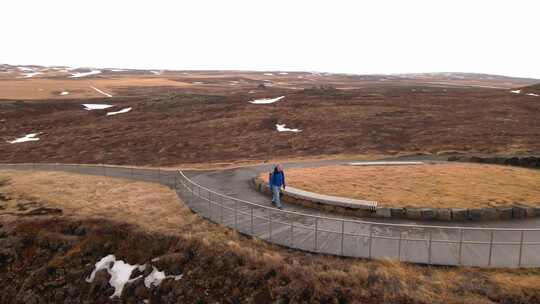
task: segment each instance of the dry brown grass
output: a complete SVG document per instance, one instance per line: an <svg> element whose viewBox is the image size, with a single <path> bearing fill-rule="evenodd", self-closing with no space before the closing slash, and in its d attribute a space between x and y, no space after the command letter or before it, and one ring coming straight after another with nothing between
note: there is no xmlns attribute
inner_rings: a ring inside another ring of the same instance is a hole
<svg viewBox="0 0 540 304"><path fill-rule="evenodd" d="M136 87L158 87L162 86L181 87L191 86L191 84L171 80L164 78L155 78L128 77L124 78L98 79L68 79L56 79L38 78L0 81L0 99L14 99L35 100L55 98L56 99L65 99L67 100L77 98L83 99L88 98L100 98L105 97L90 87L93 86L103 91L114 94L115 88ZM61 96L58 94L63 91L69 91L70 95Z"/></svg>
<svg viewBox="0 0 540 304"><path fill-rule="evenodd" d="M429 267L412 265L391 261L372 261L357 259L345 259L321 255L314 255L270 245L262 241L241 236L230 230L208 222L191 213L176 197L174 192L160 185L102 177L85 176L63 173L0 171L1 193L14 199L35 200L46 206L64 209L63 217L104 219L133 224L151 233L165 233L202 241L203 247L200 252L213 252L223 260L231 258L231 254L241 257L243 263L251 269L261 269L278 273L270 279L277 286L289 282L287 286L278 288L288 288L291 297L298 293L294 286L311 286L314 298L335 295L335 288L341 289L349 300L374 299L368 303L483 303L503 302L513 299L525 304L540 295L540 270L484 270L475 268Z"/></svg>
<svg viewBox="0 0 540 304"><path fill-rule="evenodd" d="M137 225L147 231L155 231L165 233L173 233L183 225L188 225L197 218L189 215L189 211L179 203L175 193L166 187L155 184L103 177L99 177L52 172L34 172L0 171L0 180L9 180L8 185L1 188L3 193L21 200L31 201L50 208L57 208L62 209L65 216L72 216L91 219L98 218L105 218ZM16 211L16 202L12 202L6 209L0 210L0 214Z"/></svg>
<svg viewBox="0 0 540 304"><path fill-rule="evenodd" d="M517 203L540 205L540 171L521 168L474 164L437 164L435 165L396 166L331 166L315 168L293 169L286 172L289 185L309 191L330 195L378 201L381 206L459 208L469 208L506 205Z"/></svg>

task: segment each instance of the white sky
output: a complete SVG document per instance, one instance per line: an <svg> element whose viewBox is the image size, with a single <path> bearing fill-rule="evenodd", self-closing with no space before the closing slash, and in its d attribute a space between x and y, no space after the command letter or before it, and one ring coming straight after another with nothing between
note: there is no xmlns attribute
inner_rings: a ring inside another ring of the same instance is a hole
<svg viewBox="0 0 540 304"><path fill-rule="evenodd" d="M154 0L150 1L98 0L0 0L0 63L160 69L231 69L254 70L293 70L339 72L363 74L376 73L438 72L444 71L489 73L540 78L540 0L467 0L347 1L343 0L311 1L296 0L250 1L217 1L195 0L176 1Z"/></svg>

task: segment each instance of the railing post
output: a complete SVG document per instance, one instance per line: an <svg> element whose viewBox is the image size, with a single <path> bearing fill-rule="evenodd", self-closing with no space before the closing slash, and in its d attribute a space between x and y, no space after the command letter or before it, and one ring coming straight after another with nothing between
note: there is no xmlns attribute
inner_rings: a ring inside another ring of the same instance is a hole
<svg viewBox="0 0 540 304"><path fill-rule="evenodd" d="M518 267L521 267L522 263L522 254L523 250L524 234L524 230L521 230L520 242L519 253Z"/></svg>
<svg viewBox="0 0 540 304"><path fill-rule="evenodd" d="M250 211L250 227L251 235L254 235L254 225L253 210L253 206L251 206Z"/></svg>
<svg viewBox="0 0 540 304"><path fill-rule="evenodd" d="M290 236L290 247L294 247L294 224L291 220Z"/></svg>
<svg viewBox="0 0 540 304"><path fill-rule="evenodd" d="M428 264L431 264L432 256L432 232L433 231L429 230L429 234L428 249Z"/></svg>
<svg viewBox="0 0 540 304"><path fill-rule="evenodd" d="M269 226L269 242L271 242L272 234L272 226L271 209L268 209Z"/></svg>
<svg viewBox="0 0 540 304"><path fill-rule="evenodd" d="M369 226L369 241L368 256L371 260L372 256L372 248L373 236L372 238L373 232L373 226L371 223Z"/></svg>
<svg viewBox="0 0 540 304"><path fill-rule="evenodd" d="M401 261L401 249L402 237L402 233L401 229L399 229L399 233L398 248L398 261Z"/></svg>
<svg viewBox="0 0 540 304"><path fill-rule="evenodd" d="M492 254L493 242L494 232L495 231L491 230L490 237L490 244L489 251L488 266L491 266Z"/></svg>
<svg viewBox="0 0 540 304"><path fill-rule="evenodd" d="M211 210L211 193L212 192L208 191L208 215L210 220L211 218L212 213Z"/></svg>
<svg viewBox="0 0 540 304"><path fill-rule="evenodd" d="M314 252L318 252L318 219L316 216L315 221L314 238Z"/></svg>
<svg viewBox="0 0 540 304"><path fill-rule="evenodd" d="M235 201L234 208L234 227L236 231L237 229L237 207L238 203L235 199L234 203Z"/></svg>
<svg viewBox="0 0 540 304"><path fill-rule="evenodd" d="M340 253L342 257L344 254L344 234L345 222L342 218L341 233L341 246Z"/></svg>
<svg viewBox="0 0 540 304"><path fill-rule="evenodd" d="M462 265L462 256L463 238L463 230L464 229L460 228L460 235L458 255L458 265Z"/></svg>
<svg viewBox="0 0 540 304"><path fill-rule="evenodd" d="M224 205L223 207L224 203L224 198L225 197L221 196L220 214L220 223L223 223L223 215Z"/></svg>

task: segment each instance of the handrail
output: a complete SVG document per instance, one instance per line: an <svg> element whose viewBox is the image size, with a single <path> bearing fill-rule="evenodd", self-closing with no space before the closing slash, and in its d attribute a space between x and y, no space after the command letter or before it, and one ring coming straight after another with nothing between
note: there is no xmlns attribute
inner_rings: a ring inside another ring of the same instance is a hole
<svg viewBox="0 0 540 304"><path fill-rule="evenodd" d="M218 196L243 203L260 208L270 210L279 213L283 213L325 220L338 221L344 221L348 223L372 225L396 227L420 228L437 229L474 230L479 230L488 231L492 230L501 231L540 231L540 228L509 228L487 227L477 227L455 226L422 225L408 224L380 223L382 222L370 221L354 220L342 218L335 218L308 214L294 211L282 210L258 204L219 193L201 185L193 181L186 176L182 170L179 170L179 172L184 179L194 185Z"/></svg>

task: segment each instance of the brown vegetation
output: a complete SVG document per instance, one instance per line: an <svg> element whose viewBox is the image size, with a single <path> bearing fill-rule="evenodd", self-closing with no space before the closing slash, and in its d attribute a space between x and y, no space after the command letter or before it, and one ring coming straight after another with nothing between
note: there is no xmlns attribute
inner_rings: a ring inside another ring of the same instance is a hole
<svg viewBox="0 0 540 304"><path fill-rule="evenodd" d="M256 303L278 302L365 303L533 303L540 300L540 272L536 270L491 270L472 268L434 267L410 265L391 261L371 261L310 254L289 250L246 237L201 219L177 201L173 202L174 193L161 186L100 177L86 177L63 173L35 173L2 171L0 192L3 196L0 205L4 206L12 201L33 199L45 207L62 208L64 214L41 219L7 215L0 216L0 280L11 284L1 284L0 289L4 299L13 299L14 303L51 302L113 302L107 297L112 293L108 283L108 275L102 272L92 284L83 281L100 258L112 253L129 263L152 263L168 273L184 273L181 281L165 280L160 287L147 291L139 280L126 286L122 298L127 303L138 303L147 298L153 303L199 302ZM161 259L156 262L149 262L156 257ZM54 188L53 194L46 193Z"/></svg>
<svg viewBox="0 0 540 304"><path fill-rule="evenodd" d="M470 208L493 207L518 203L533 205L540 205L540 171L520 168L491 165L469 164L437 164L435 165L389 166L332 166L313 168L292 169L287 171L287 179L290 186L318 193L337 196L378 201L381 206L404 207L461 208Z"/></svg>
<svg viewBox="0 0 540 304"><path fill-rule="evenodd" d="M443 151L454 151L468 153L533 153L540 150L540 143L536 138L540 130L536 115L540 110L540 102L531 96L512 94L505 90L419 87L413 92L409 86L395 87L386 86L354 90L314 90L255 89L252 95L245 89L224 93L208 93L148 87L140 92L143 96L93 99L85 102L100 103L109 102L116 105L116 109L132 107L132 112L110 117L105 116L106 111L84 111L80 100L72 101L0 102L0 157L3 162L56 162L146 165L167 165L277 159L326 155L351 155L413 153L437 153ZM41 132L39 141L12 145L6 142L32 132ZM252 105L248 100L282 95L287 96L274 105ZM288 127L303 129L301 133L276 132L276 123L285 123ZM129 88L126 94L137 89Z"/></svg>

